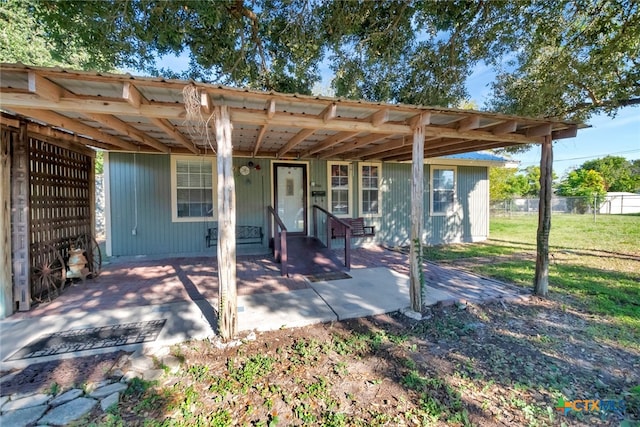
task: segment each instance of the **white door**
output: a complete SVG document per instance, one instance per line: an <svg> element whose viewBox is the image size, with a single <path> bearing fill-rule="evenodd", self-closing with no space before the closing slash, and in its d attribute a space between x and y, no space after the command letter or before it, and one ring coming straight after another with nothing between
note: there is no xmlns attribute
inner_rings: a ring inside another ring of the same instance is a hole
<svg viewBox="0 0 640 427"><path fill-rule="evenodd" d="M287 229L288 233L294 233L307 234L307 177L306 164L298 164L274 163L274 189L275 207L277 212Z"/></svg>

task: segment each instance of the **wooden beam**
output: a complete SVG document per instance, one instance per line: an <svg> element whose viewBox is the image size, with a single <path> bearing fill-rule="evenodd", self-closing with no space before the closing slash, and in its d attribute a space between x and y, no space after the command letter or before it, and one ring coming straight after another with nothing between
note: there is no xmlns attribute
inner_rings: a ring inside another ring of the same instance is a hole
<svg viewBox="0 0 640 427"><path fill-rule="evenodd" d="M302 153L301 153L300 157L307 157L332 147L342 142L358 135L358 132L340 132L329 137Z"/></svg>
<svg viewBox="0 0 640 427"><path fill-rule="evenodd" d="M64 98L57 102L40 98L36 95L2 90L2 107L12 110L16 108L78 112L119 115L135 117L161 118L179 120L184 120L186 113L183 105L178 103L172 103L152 102L135 107L135 96L129 101L113 99L85 99L81 101ZM236 109L230 109L232 123L247 124L258 126L267 125L275 127L291 127L293 123L298 128L321 130L401 134L411 135L412 131L409 125L390 122L384 123L375 128L372 123L359 119L336 118L327 122L317 117L276 112L270 119L262 110Z"/></svg>
<svg viewBox="0 0 640 427"><path fill-rule="evenodd" d="M217 210L218 232L217 255L219 294L218 311L218 327L222 339L228 341L236 336L238 325L237 289L236 266L236 211L235 188L232 159L232 133L230 117L227 106L216 106L216 118L214 122L217 146Z"/></svg>
<svg viewBox="0 0 640 427"><path fill-rule="evenodd" d="M204 113L208 115L208 116L212 114L214 107L214 105L210 95L206 92L202 91L204 92L201 92L201 99L200 104L201 102L201 109Z"/></svg>
<svg viewBox="0 0 640 427"><path fill-rule="evenodd" d="M32 71L28 71L28 85L29 91L38 95L39 96L49 100L57 102L65 95L66 90L55 83L43 77Z"/></svg>
<svg viewBox="0 0 640 427"><path fill-rule="evenodd" d="M0 319L3 319L13 314L14 305L13 292L13 283L12 279L13 273L11 258L12 254L12 232L11 213L12 209L11 196L11 189L13 182L11 178L11 138L1 137L7 135L3 130L0 140ZM0 123L5 126L9 119L3 115L0 115ZM17 123L16 127L20 127L20 120L14 119Z"/></svg>
<svg viewBox="0 0 640 427"><path fill-rule="evenodd" d="M514 120L510 120L512 121L506 121L495 126L491 131L494 135L501 135L503 134L516 132L517 128L518 122Z"/></svg>
<svg viewBox="0 0 640 427"><path fill-rule="evenodd" d="M315 132L315 129L304 129L300 131L285 144L278 152L277 158L281 157L303 141Z"/></svg>
<svg viewBox="0 0 640 427"><path fill-rule="evenodd" d="M7 116L3 113L4 114L0 114L0 124L6 126L17 128L20 126L20 120L16 118Z"/></svg>
<svg viewBox="0 0 640 427"><path fill-rule="evenodd" d="M172 123L165 119L150 118L150 120L164 132L171 136L171 137L182 145L194 154L199 155L200 151L193 143L193 142L186 138L183 134L178 131Z"/></svg>
<svg viewBox="0 0 640 427"><path fill-rule="evenodd" d="M417 127L426 126L430 124L431 114L430 112L423 112L408 120L408 124L409 124L411 130L413 130L417 128Z"/></svg>
<svg viewBox="0 0 640 427"><path fill-rule="evenodd" d="M458 126L457 127L458 131L462 132L479 128L480 126L480 117L476 115L472 115L465 118L458 122Z"/></svg>
<svg viewBox="0 0 640 427"><path fill-rule="evenodd" d="M16 304L19 311L28 311L31 307L31 282L32 266L30 261L31 235L31 209L30 198L31 176L29 156L29 146L27 126L26 121L21 121L18 135L9 142L11 146L10 167L11 199L9 204L11 211L10 231L11 241L11 255L13 275L13 291L12 306L15 310Z"/></svg>
<svg viewBox="0 0 640 427"><path fill-rule="evenodd" d="M528 128L526 131L526 136L529 137L539 137L544 136L551 135L552 129L552 128L551 124L541 124L543 125L539 125L532 127Z"/></svg>
<svg viewBox="0 0 640 427"><path fill-rule="evenodd" d="M372 146L363 150L359 151L357 155L359 159L368 160L375 157L371 156L373 156L390 151L403 147L411 149L412 145L411 142L406 140L403 136L403 138L395 140L390 141Z"/></svg>
<svg viewBox="0 0 640 427"><path fill-rule="evenodd" d="M96 114L86 113L85 116L90 119L102 124L135 140L148 146L152 147L157 150L164 153L170 153L171 151L170 147L151 137L146 134L114 116L102 114Z"/></svg>
<svg viewBox="0 0 640 427"><path fill-rule="evenodd" d="M374 113L370 116L370 120L374 127L377 127L384 123L389 121L389 114L390 112L388 108L384 108Z"/></svg>
<svg viewBox="0 0 640 427"><path fill-rule="evenodd" d="M264 126L261 126L257 137L253 152L253 157L255 157L259 150L263 141L265 135L268 128L268 126L266 125L262 125Z"/></svg>
<svg viewBox="0 0 640 427"><path fill-rule="evenodd" d="M438 136L444 138L461 138L475 140L480 140L500 142L513 142L525 144L540 143L544 140L538 137L519 134L510 134L496 135L490 132L480 131L475 130L462 132L454 129L446 128L439 128L431 126L425 127L425 135L432 136Z"/></svg>
<svg viewBox="0 0 640 427"><path fill-rule="evenodd" d="M267 118L269 119L273 118L276 112L276 101L273 99L271 99L267 101L265 108L267 112Z"/></svg>
<svg viewBox="0 0 640 427"><path fill-rule="evenodd" d="M563 139L568 138L572 138L577 136L577 132L578 128L576 124L565 129L554 131L552 133L552 139L555 140Z"/></svg>
<svg viewBox="0 0 640 427"><path fill-rule="evenodd" d="M57 113L49 111L16 109L12 109L17 113L49 124L50 125L69 130L69 131L84 135L128 151L139 151L139 146L123 140L112 135L103 132L98 129Z"/></svg>
<svg viewBox="0 0 640 427"><path fill-rule="evenodd" d="M419 313L422 313L422 294L424 275L422 271L424 267L422 264L422 234L424 218L424 149L424 142L425 138L423 126L417 126L414 131L413 139L412 162L411 197L411 224L410 247L409 261L410 267L410 293L411 309Z"/></svg>
<svg viewBox="0 0 640 427"><path fill-rule="evenodd" d="M541 149L540 174L540 187L538 217L536 265L534 280L534 294L545 297L548 293L549 253L549 237L551 226L551 211L552 183L552 168L553 160L552 139L550 135L547 135Z"/></svg>
<svg viewBox="0 0 640 427"><path fill-rule="evenodd" d="M196 147L194 143L177 130L173 124L168 120L164 118L150 117L150 121L164 132L170 136L176 141L186 148L192 153L198 155L200 154L200 150ZM129 82L125 82L123 86L123 92L122 96L128 104L138 110L141 110L151 104L144 96L135 85ZM180 108L184 111L184 106L180 104ZM201 97L201 107L203 101ZM204 103L208 102L205 98Z"/></svg>
<svg viewBox="0 0 640 427"><path fill-rule="evenodd" d="M79 112L88 118L129 137L152 147L161 152L170 153L169 147L150 137L114 116L109 114L87 113L83 113L81 109ZM63 97L77 99L77 96L59 85L41 76L34 72L29 72L29 90L46 99L57 102Z"/></svg>
<svg viewBox="0 0 640 427"><path fill-rule="evenodd" d="M122 97L128 104L137 109L138 109L144 104L148 104L148 102L139 90L133 84L129 82L125 82L123 85L123 92Z"/></svg>
<svg viewBox="0 0 640 427"><path fill-rule="evenodd" d="M379 141L389 137L389 134L383 134L375 133L359 138L352 142L346 142L341 146L332 148L331 150L325 151L318 156L322 159L334 158L339 155L343 153L351 151L356 149Z"/></svg>
<svg viewBox="0 0 640 427"><path fill-rule="evenodd" d="M327 122L336 118L337 114L337 104L333 103L329 105L320 113L319 117L321 117L324 123L328 123Z"/></svg>
<svg viewBox="0 0 640 427"><path fill-rule="evenodd" d="M484 144L468 146L448 147L441 148L433 150L425 149L425 156L430 157L438 157L448 155L466 153L497 148L500 148L519 144L506 144L501 142L495 143L487 142L482 143Z"/></svg>

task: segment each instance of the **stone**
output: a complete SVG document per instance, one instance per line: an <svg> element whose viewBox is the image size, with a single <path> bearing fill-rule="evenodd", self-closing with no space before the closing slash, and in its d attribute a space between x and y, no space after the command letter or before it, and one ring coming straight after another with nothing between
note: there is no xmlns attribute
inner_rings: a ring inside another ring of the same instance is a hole
<svg viewBox="0 0 640 427"><path fill-rule="evenodd" d="M96 390L89 394L90 397L95 398L103 398L113 393L123 391L127 389L127 385L122 383L113 383L106 386L100 388Z"/></svg>
<svg viewBox="0 0 640 427"><path fill-rule="evenodd" d="M66 425L88 414L96 404L98 400L84 397L80 397L50 410L47 414L39 420L39 425L46 424L59 426Z"/></svg>
<svg viewBox="0 0 640 427"><path fill-rule="evenodd" d="M166 346L162 346L157 348L153 349L152 355L160 359L170 354L170 348Z"/></svg>
<svg viewBox="0 0 640 427"><path fill-rule="evenodd" d="M257 339L256 335L254 331L251 331L245 338L246 341L255 341Z"/></svg>
<svg viewBox="0 0 640 427"><path fill-rule="evenodd" d="M61 405L66 403L83 395L83 391L80 389L71 389L52 400L49 404L53 407Z"/></svg>
<svg viewBox="0 0 640 427"><path fill-rule="evenodd" d="M143 371L155 368L155 364L152 358L140 355L135 357L130 358L131 366L134 370Z"/></svg>
<svg viewBox="0 0 640 427"><path fill-rule="evenodd" d="M89 383L85 388L85 392L90 393L111 383L110 381L106 380L102 380L94 383Z"/></svg>
<svg viewBox="0 0 640 427"><path fill-rule="evenodd" d="M48 407L47 405L40 405L7 412L0 415L0 426L5 427L24 427L35 423L44 413Z"/></svg>
<svg viewBox="0 0 640 427"><path fill-rule="evenodd" d="M45 404L50 400L52 396L48 394L35 394L30 396L24 397L16 400L12 399L4 404L2 408L2 412L12 411L32 407L39 406Z"/></svg>
<svg viewBox="0 0 640 427"><path fill-rule="evenodd" d="M422 320L422 314L413 310L412 309L407 307L401 310L401 313L410 318L416 320Z"/></svg>
<svg viewBox="0 0 640 427"><path fill-rule="evenodd" d="M153 370L148 370L144 372L143 373L143 379L147 381L154 381L159 379L163 376L164 372L162 369L151 369Z"/></svg>
<svg viewBox="0 0 640 427"><path fill-rule="evenodd" d="M119 382L123 383L127 383L131 382L134 378L138 378L140 379L144 376L140 372L133 370L130 371L126 372Z"/></svg>
<svg viewBox="0 0 640 427"><path fill-rule="evenodd" d="M170 373L174 374L178 372L180 370L181 364L180 359L175 356L171 355L166 355L162 360L163 365L167 367L169 369Z"/></svg>
<svg viewBox="0 0 640 427"><path fill-rule="evenodd" d="M106 412L110 407L118 404L120 395L118 391L106 397L100 401L101 408L103 412Z"/></svg>
<svg viewBox="0 0 640 427"><path fill-rule="evenodd" d="M119 381L124 375L124 373L120 368L113 370L110 375L110 377L112 380Z"/></svg>
<svg viewBox="0 0 640 427"><path fill-rule="evenodd" d="M17 372L10 373L1 377L0 378L0 384L4 383L3 382L11 380L19 374L21 373L21 371L17 371Z"/></svg>
<svg viewBox="0 0 640 427"><path fill-rule="evenodd" d="M9 399L9 396L3 396L1 397L0 398L0 411L2 407Z"/></svg>

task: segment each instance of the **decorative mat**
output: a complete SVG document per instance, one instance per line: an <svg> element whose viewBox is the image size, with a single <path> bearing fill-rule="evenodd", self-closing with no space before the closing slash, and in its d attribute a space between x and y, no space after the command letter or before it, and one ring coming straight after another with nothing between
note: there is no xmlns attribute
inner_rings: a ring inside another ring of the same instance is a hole
<svg viewBox="0 0 640 427"><path fill-rule="evenodd" d="M114 325L102 327L71 330L52 334L41 337L25 346L9 357L7 361L49 356L73 352L90 350L155 341L166 322L166 318L160 320Z"/></svg>
<svg viewBox="0 0 640 427"><path fill-rule="evenodd" d="M330 281L335 280L339 280L348 279L352 277L344 272L328 272L326 273L321 273L310 275L305 275L306 278L311 282Z"/></svg>

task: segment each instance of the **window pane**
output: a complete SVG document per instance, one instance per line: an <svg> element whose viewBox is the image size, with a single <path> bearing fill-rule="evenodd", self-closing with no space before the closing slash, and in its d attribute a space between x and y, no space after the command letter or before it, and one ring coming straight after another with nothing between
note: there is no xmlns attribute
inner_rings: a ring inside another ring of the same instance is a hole
<svg viewBox="0 0 640 427"><path fill-rule="evenodd" d="M195 217L209 217L213 216L213 197L211 189L213 185L212 162L199 159L195 160L176 160L176 204L177 216L182 218Z"/></svg>
<svg viewBox="0 0 640 427"><path fill-rule="evenodd" d="M342 215L349 214L349 188L350 184L349 169L349 165L345 164L332 164L330 167L330 173L331 177L330 182L330 191L331 199L329 208L332 213Z"/></svg>
<svg viewBox="0 0 640 427"><path fill-rule="evenodd" d="M379 214L378 207L378 190L364 190L362 193L362 199L363 197L362 205L363 213L368 214Z"/></svg>
<svg viewBox="0 0 640 427"><path fill-rule="evenodd" d="M453 169L433 169L433 188L432 192L433 202L432 211L435 213L444 213L453 210L455 197L455 173Z"/></svg>

